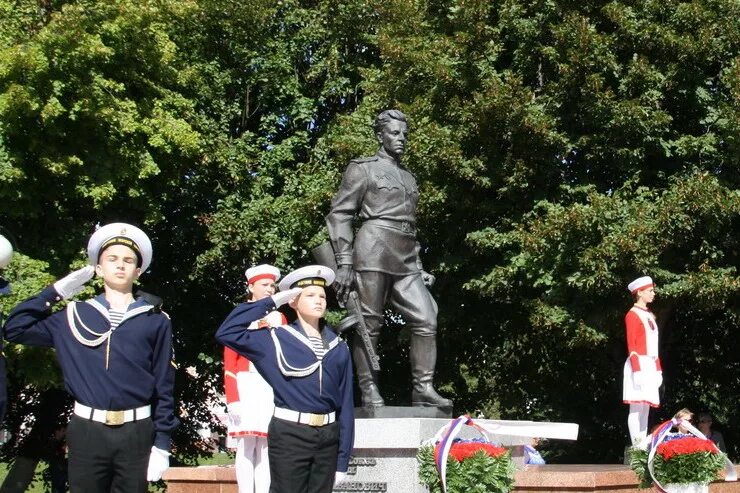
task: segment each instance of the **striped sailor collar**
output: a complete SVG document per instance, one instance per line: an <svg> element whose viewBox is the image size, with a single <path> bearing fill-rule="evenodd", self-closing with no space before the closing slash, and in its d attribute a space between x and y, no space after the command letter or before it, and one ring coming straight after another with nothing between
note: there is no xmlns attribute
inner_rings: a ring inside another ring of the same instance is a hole
<svg viewBox="0 0 740 493"><path fill-rule="evenodd" d="M135 299L133 303L129 304L127 308L126 312L146 306L151 309L152 305L146 302L143 298L140 297ZM87 302L95 302L106 310L110 310L110 305L105 297L104 293L103 292Z"/></svg>
<svg viewBox="0 0 740 493"><path fill-rule="evenodd" d="M279 326L301 341L308 347L313 349L307 334L302 327L299 321L295 320L287 325ZM334 349L341 340L336 333L328 324L324 324L321 333L322 339L327 350Z"/></svg>
<svg viewBox="0 0 740 493"><path fill-rule="evenodd" d="M143 298L139 298L129 305L120 322L121 323L138 315L144 313L149 312L154 306L148 303ZM91 306L99 312L106 320L110 321L110 306L103 293L93 298L85 301L85 303Z"/></svg>

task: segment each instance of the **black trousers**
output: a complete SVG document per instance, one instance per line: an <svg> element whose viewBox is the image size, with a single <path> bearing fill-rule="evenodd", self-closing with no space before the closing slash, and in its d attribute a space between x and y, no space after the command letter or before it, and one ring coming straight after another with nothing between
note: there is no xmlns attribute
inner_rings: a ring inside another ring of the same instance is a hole
<svg viewBox="0 0 740 493"><path fill-rule="evenodd" d="M68 469L70 493L145 493L149 490L146 478L149 458L153 441L153 425L150 418L117 426L109 426L73 415L67 429L67 439L69 463Z"/></svg>
<svg viewBox="0 0 740 493"><path fill-rule="evenodd" d="M270 493L331 493L336 470L339 441L339 427L337 422L322 427L318 427L290 422L273 417L268 428L268 450L271 480Z"/></svg>

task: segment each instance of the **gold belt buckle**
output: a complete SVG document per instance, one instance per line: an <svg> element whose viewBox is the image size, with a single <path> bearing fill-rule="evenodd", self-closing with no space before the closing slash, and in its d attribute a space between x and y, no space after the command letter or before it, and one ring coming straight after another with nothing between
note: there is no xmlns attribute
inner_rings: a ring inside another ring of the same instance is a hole
<svg viewBox="0 0 740 493"><path fill-rule="evenodd" d="M120 425L124 424L124 413L123 409L118 411L106 411L106 417L105 424L111 426L116 425Z"/></svg>
<svg viewBox="0 0 740 493"><path fill-rule="evenodd" d="M321 414L316 414L310 413L309 416L309 422L308 424L312 426L323 426L324 424L324 418L325 416Z"/></svg>

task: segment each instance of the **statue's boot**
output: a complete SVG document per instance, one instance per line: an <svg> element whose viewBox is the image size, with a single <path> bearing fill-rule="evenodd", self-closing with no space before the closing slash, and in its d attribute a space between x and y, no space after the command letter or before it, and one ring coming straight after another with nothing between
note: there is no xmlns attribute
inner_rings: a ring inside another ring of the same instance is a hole
<svg viewBox="0 0 740 493"><path fill-rule="evenodd" d="M436 345L436 337L432 336L424 336L413 334L411 337L411 347L410 352L413 390L412 391L412 406L452 407L454 402L439 395L433 387L433 379L436 363L437 348Z"/></svg>
<svg viewBox="0 0 740 493"><path fill-rule="evenodd" d="M361 398L363 407L380 407L385 405L384 400L379 392L377 384L377 372L373 371L362 340L356 333L353 348L353 358L358 379L358 384L361 391ZM377 354L378 336L370 336L371 343Z"/></svg>

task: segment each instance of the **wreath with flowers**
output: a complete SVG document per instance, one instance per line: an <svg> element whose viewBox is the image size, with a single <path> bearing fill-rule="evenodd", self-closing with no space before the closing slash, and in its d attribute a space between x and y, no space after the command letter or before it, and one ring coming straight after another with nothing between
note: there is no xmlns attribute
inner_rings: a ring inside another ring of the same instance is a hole
<svg viewBox="0 0 740 493"><path fill-rule="evenodd" d="M449 442L445 439L423 445L418 451L419 475L420 482L429 488L430 493L509 493L514 487L514 476L515 467L508 449L497 446L483 438L468 439L450 438ZM444 456L446 450L446 461L441 464L440 455ZM468 425L474 425L468 417Z"/></svg>
<svg viewBox="0 0 740 493"><path fill-rule="evenodd" d="M638 477L642 488L653 486L659 491L663 491L664 485L701 483L706 484L720 478L720 473L729 461L711 440L707 439L686 421L665 422L652 438L647 449L631 448L629 452L629 461L631 467ZM691 434L669 434L670 428L679 424L690 429ZM735 479L726 473L726 480Z"/></svg>

